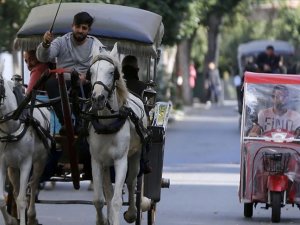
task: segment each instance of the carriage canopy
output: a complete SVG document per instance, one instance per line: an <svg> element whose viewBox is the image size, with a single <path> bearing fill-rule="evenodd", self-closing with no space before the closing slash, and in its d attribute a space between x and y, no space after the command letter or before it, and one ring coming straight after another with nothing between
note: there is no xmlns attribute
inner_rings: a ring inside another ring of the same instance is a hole
<svg viewBox="0 0 300 225"><path fill-rule="evenodd" d="M293 64L293 60L292 60L295 53L295 49L293 45L286 41L278 40L255 40L249 42L240 44L237 51L237 60L239 68L239 71L241 75L244 71L245 65L250 61L256 62L255 61L257 55L265 50L267 46L271 45L274 47L276 54L278 54L284 58L284 62L288 68L292 65L289 64Z"/></svg>
<svg viewBox="0 0 300 225"><path fill-rule="evenodd" d="M54 35L59 36L71 31L71 27L74 15L79 12L86 11L94 17L94 22L90 34L101 39L101 42L111 49L117 40L118 42L118 53L157 57L157 49L160 45L163 37L164 29L161 16L152 12L136 8L124 6L100 3L62 3L59 10L54 26L53 31ZM42 40L43 34L51 28L59 4L52 4L44 5L33 8L28 16L26 21L18 32L15 42L15 49L34 49Z"/></svg>

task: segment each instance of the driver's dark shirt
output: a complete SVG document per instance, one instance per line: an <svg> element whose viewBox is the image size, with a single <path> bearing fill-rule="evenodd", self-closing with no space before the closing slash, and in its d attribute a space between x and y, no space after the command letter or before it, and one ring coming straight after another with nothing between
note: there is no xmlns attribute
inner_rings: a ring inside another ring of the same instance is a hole
<svg viewBox="0 0 300 225"><path fill-rule="evenodd" d="M280 56L276 55L275 54L270 56L268 55L264 52L263 52L259 54L256 60L256 63L260 71L260 72L273 73L278 73L279 71L279 66ZM269 65L271 69L271 71L264 71L264 66L265 64Z"/></svg>

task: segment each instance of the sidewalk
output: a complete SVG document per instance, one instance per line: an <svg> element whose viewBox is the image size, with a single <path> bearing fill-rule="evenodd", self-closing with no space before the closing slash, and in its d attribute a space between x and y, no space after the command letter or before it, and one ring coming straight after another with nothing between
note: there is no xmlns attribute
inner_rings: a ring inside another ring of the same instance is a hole
<svg viewBox="0 0 300 225"><path fill-rule="evenodd" d="M181 120L187 116L216 116L216 118L219 116L227 116L231 117L234 116L238 117L237 105L237 101L235 100L225 100L222 105L208 103L208 104L201 103L195 102L193 105L189 106L184 106L182 110L174 110L171 114L171 118L175 120Z"/></svg>

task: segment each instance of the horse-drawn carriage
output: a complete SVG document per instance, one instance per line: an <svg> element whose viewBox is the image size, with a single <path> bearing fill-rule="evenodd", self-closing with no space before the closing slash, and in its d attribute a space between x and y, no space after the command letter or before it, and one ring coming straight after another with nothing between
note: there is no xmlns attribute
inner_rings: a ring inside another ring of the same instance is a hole
<svg viewBox="0 0 300 225"><path fill-rule="evenodd" d="M96 55L90 68L93 99L69 98L63 74L70 72L60 68L51 70L44 74L35 86L33 92L26 97L16 109L1 121L18 120L23 110L28 109L31 113L39 108L51 105L56 100L50 99L45 102L37 100L37 89L54 73L59 81L64 120L67 132L65 136L56 135L52 138L45 134L46 138L57 141L67 156L67 161L62 163L69 165L70 170L60 171L61 177L50 176L49 181L71 180L75 189L80 189L80 182L83 178L80 169L78 153L75 147L76 137L73 129L72 110L77 101L86 106L80 110L79 116L86 122L89 133L88 138L92 157L93 177L95 196L99 197L93 200L97 210L97 224L107 223L101 212L104 202L103 191L108 198L105 202L110 209L109 224L118 224L118 214L120 196L114 197L121 193L126 179L129 191L128 204L130 209L123 215L127 221L141 224L142 211L148 211L148 224L154 224L156 203L160 201L161 187L168 187L170 182L166 179L162 179L162 175L165 135L171 104L170 102L157 102L155 89L156 69L160 56L160 46L163 34L163 25L161 16L151 12L135 8L122 6L96 3L63 3L61 4L52 4L36 7L32 9L26 21L17 34L14 46L21 51L35 49L42 40L43 35L53 23L53 35L59 36L71 31L71 27L73 16L80 11L85 11L92 15L95 21L89 34L100 39L108 50L105 54ZM128 54L136 56L139 61L141 74L146 81L147 87L144 91L142 100L127 92L123 78L115 75L116 70L120 74L119 68L121 59ZM149 155L150 163L153 169L152 173L138 176L142 142L141 131L137 131L141 121L151 137L149 144L150 148ZM103 133L97 129L100 123L104 123L106 128L111 126L111 121L116 121L123 124L113 133ZM104 155L108 157L103 159L97 153L100 147L102 151L123 151L123 155L119 154L119 163L115 163L109 152ZM114 178L114 194L111 193L111 187L106 181ZM131 154L132 142L140 148ZM73 203L93 204L89 201L69 201ZM49 203L50 201L40 201L37 196L32 198L38 203ZM107 173L108 165L110 170L114 164L114 175ZM99 103L99 94L104 96L104 103ZM6 223L13 218L8 215L4 215ZM104 190L102 190L102 178L106 176L104 183ZM35 221L35 209L30 209ZM24 225L25 218L24 216L20 218L22 225ZM114 110L107 109L107 101ZM111 161L112 163L106 164L102 161ZM61 203L58 199L52 203ZM126 177L127 164L128 162L128 173ZM117 105L123 101L125 105ZM37 127L45 133L43 128ZM22 205L18 199L18 206ZM113 76L107 77L113 72Z"/></svg>

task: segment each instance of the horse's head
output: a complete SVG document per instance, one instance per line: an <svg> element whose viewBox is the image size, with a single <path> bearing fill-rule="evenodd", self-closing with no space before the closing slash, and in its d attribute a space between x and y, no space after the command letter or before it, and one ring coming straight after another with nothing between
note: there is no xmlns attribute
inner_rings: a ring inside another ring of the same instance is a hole
<svg viewBox="0 0 300 225"><path fill-rule="evenodd" d="M90 68L92 88L92 97L91 95L92 105L93 109L97 110L101 110L105 108L108 102L112 97L117 88L118 93L117 93L120 97L120 91L123 92L123 98L127 97L127 92L123 78L120 76L119 61L114 58L114 50L109 54L101 54L95 57L92 63Z"/></svg>

